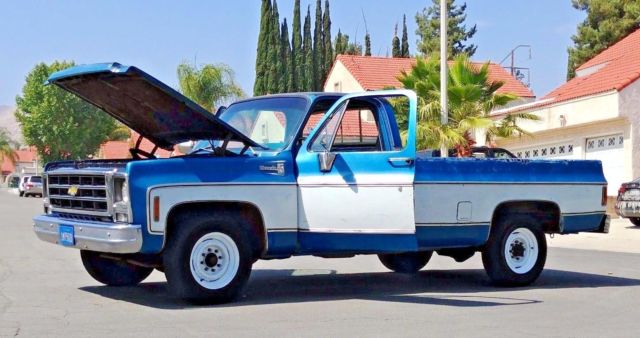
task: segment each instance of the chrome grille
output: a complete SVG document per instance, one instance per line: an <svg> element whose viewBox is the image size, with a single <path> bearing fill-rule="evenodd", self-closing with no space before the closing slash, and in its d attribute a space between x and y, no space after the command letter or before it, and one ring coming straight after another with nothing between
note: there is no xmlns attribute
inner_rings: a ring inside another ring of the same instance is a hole
<svg viewBox="0 0 640 338"><path fill-rule="evenodd" d="M49 174L47 177L47 187L50 206L56 209L63 210L69 212L77 212L85 214L106 215L109 211L106 180L105 175L64 174Z"/></svg>

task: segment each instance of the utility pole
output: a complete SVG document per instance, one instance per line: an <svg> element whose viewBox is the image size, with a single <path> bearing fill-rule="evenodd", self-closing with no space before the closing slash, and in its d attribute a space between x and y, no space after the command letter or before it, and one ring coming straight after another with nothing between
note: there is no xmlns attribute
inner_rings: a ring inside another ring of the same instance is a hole
<svg viewBox="0 0 640 338"><path fill-rule="evenodd" d="M447 69L447 15L447 0L440 0L440 86L441 98L440 102L441 106L441 121L442 125L446 125L448 122L448 112L447 89L448 74ZM448 157L448 148L443 142L440 147L440 151L441 157Z"/></svg>

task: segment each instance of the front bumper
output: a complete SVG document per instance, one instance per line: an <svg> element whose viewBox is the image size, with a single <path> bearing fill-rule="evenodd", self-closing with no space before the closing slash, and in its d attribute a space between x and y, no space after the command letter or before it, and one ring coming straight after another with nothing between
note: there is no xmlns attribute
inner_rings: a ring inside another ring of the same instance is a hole
<svg viewBox="0 0 640 338"><path fill-rule="evenodd" d="M34 231L40 240L52 243L59 244L59 231L60 225L73 226L75 240L74 245L68 247L86 250L111 253L135 253L139 252L142 246L142 230L140 225L111 223L105 222L82 221L49 216L43 215L34 217Z"/></svg>
<svg viewBox="0 0 640 338"><path fill-rule="evenodd" d="M615 207L616 212L619 216L627 218L631 218L640 217L640 201L635 201L617 200Z"/></svg>

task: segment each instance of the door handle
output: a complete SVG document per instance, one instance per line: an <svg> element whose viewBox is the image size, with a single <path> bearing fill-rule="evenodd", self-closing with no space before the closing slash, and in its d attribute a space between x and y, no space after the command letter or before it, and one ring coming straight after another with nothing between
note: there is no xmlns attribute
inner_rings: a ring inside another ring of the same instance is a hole
<svg viewBox="0 0 640 338"><path fill-rule="evenodd" d="M389 158L388 161L394 166L409 166L413 165L414 161L414 159L409 157L395 157L393 158Z"/></svg>

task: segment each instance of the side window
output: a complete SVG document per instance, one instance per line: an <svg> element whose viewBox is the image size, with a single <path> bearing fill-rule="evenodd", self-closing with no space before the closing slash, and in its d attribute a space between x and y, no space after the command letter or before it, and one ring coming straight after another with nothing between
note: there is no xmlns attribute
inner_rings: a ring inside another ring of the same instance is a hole
<svg viewBox="0 0 640 338"><path fill-rule="evenodd" d="M365 151L382 151L377 112L374 106L367 102L354 100L346 103L346 105L335 111L313 142L310 150L316 152L322 151L343 152L356 151L360 152Z"/></svg>
<svg viewBox="0 0 640 338"><path fill-rule="evenodd" d="M378 127L374 113L370 108L357 108L353 107L346 110L337 131L332 147L332 151L344 152L345 151L381 151L380 137Z"/></svg>

